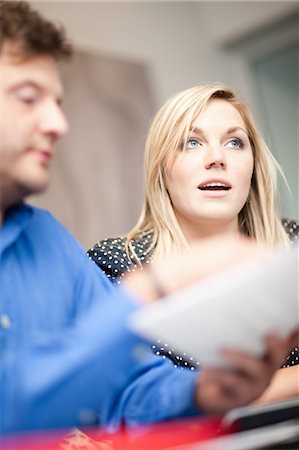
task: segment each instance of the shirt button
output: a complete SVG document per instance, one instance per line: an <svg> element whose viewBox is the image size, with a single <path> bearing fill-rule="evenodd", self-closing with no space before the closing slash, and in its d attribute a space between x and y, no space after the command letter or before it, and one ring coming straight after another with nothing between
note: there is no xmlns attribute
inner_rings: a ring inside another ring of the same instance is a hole
<svg viewBox="0 0 299 450"><path fill-rule="evenodd" d="M78 415L79 422L84 425L93 425L97 423L97 418L96 413L94 410L87 408L83 408L79 410Z"/></svg>
<svg viewBox="0 0 299 450"><path fill-rule="evenodd" d="M2 314L0 317L0 326L4 329L9 329L11 325L11 322L9 316L5 314Z"/></svg>
<svg viewBox="0 0 299 450"><path fill-rule="evenodd" d="M152 356L152 351L150 345L138 344L140 345L135 345L132 351L132 355L134 360L138 362L142 361L149 357L150 356Z"/></svg>

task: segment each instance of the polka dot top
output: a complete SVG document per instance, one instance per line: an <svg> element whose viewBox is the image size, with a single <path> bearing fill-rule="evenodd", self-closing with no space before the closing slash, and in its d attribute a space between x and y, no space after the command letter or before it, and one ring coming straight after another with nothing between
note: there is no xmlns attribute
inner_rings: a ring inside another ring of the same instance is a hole
<svg viewBox="0 0 299 450"><path fill-rule="evenodd" d="M135 259L133 254L128 254L125 247L126 240L125 237L120 237L103 240L96 244L87 252L88 256L94 261L115 286L125 282L124 276L131 272L142 269ZM171 359L175 366L183 368L188 366L192 371L199 367L199 362L194 361L192 357L187 358L186 354L178 355L175 350L169 347L168 344L159 340L152 347L155 354L167 358ZM152 237L152 232L144 232L139 238L132 241L132 246L143 267L150 263L153 254ZM299 222L293 220L283 219L283 225L292 243L298 242L299 230ZM298 347L296 347L288 356L283 367L288 367L299 363L298 356Z"/></svg>

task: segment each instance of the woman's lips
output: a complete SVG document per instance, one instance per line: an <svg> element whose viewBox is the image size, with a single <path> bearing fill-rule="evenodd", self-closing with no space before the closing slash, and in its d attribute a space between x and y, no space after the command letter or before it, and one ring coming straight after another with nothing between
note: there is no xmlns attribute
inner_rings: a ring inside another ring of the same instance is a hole
<svg viewBox="0 0 299 450"><path fill-rule="evenodd" d="M203 191L222 191L222 190L226 191L231 189L232 185L225 180L221 179L212 179L202 182L197 188Z"/></svg>
<svg viewBox="0 0 299 450"><path fill-rule="evenodd" d="M222 198L226 196L231 189L232 188L231 184L226 181L227 180L219 179L212 179L202 182L198 187L198 189L203 193L205 197L214 198Z"/></svg>

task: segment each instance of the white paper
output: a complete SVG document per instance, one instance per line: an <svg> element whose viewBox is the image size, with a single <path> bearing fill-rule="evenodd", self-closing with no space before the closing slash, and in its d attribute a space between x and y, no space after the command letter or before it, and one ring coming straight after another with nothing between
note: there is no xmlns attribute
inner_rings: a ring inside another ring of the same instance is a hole
<svg viewBox="0 0 299 450"><path fill-rule="evenodd" d="M225 348L230 348L250 353L257 356L262 355L265 349L265 336L272 332L284 338L299 325L298 310L298 251L287 251L279 249L256 262L247 263L176 292L158 302L148 305L136 312L130 317L129 324L130 328L152 341L160 339L176 350L180 354L186 353L187 357L191 356L202 365L217 366L228 366L221 352Z"/></svg>

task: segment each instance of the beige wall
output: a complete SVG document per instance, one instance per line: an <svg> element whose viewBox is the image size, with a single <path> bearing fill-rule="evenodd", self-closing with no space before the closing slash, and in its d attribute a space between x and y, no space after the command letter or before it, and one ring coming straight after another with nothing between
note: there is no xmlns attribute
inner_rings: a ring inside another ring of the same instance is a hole
<svg viewBox="0 0 299 450"><path fill-rule="evenodd" d="M142 167L144 140L147 130L147 126L152 113L151 95L147 79L147 70L146 66L117 58L82 52L76 52L71 62L61 68L66 89L63 107L69 120L71 132L57 144L57 151L52 168L51 184L48 190L43 194L31 199L37 205L49 209L77 236L86 249L96 241L102 238L115 236L126 233L135 223L142 202Z"/></svg>
<svg viewBox="0 0 299 450"><path fill-rule="evenodd" d="M145 63L150 69L152 81L156 96L156 105L160 105L167 97L176 91L194 84L209 81L222 81L236 85L246 94L248 93L247 78L239 79L235 72L235 58L222 47L225 42L238 39L258 29L293 10L296 5L295 1L191 1L110 1L55 2L40 1L34 3L45 15L64 24L76 45L85 49Z"/></svg>

